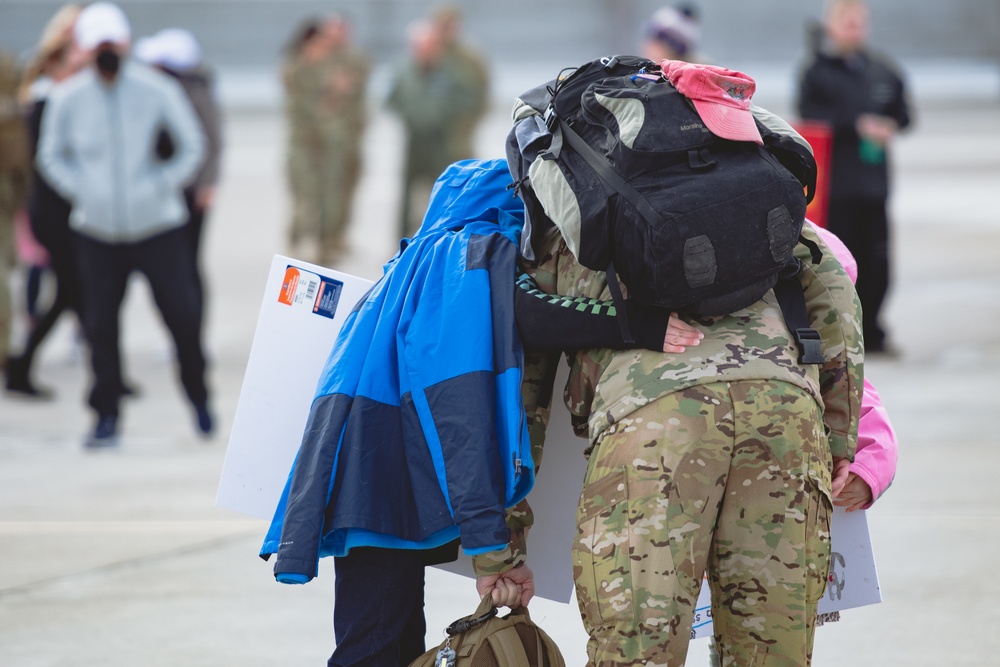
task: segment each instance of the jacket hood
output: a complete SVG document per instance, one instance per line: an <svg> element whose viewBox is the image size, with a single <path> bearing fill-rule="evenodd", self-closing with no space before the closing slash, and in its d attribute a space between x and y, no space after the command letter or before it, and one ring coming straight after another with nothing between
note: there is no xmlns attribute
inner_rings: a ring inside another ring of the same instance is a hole
<svg viewBox="0 0 1000 667"><path fill-rule="evenodd" d="M473 221L493 221L500 225L502 233L517 245L524 222L523 204L510 187L513 181L505 159L492 159L488 160L466 160L451 164L438 178L432 191L428 208L421 227L416 236L458 229Z"/></svg>

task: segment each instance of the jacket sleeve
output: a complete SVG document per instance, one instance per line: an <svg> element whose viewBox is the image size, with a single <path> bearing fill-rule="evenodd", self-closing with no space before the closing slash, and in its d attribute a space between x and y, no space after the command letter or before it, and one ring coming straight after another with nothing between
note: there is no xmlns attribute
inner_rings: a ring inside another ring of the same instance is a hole
<svg viewBox="0 0 1000 667"><path fill-rule="evenodd" d="M70 143L70 111L66 96L57 87L48 100L41 118L41 126L36 155L36 164L40 172L56 192L71 202L75 200L78 190L79 175L78 164Z"/></svg>
<svg viewBox="0 0 1000 667"><path fill-rule="evenodd" d="M625 343L619 324L618 312L614 302L584 297L571 297L543 292L529 274L521 273L516 282L514 302L518 333L524 346L540 350L572 351L593 348L626 349L640 347L661 352L670 314L666 309L644 306L630 300L625 302L626 315L636 343Z"/></svg>
<svg viewBox="0 0 1000 667"><path fill-rule="evenodd" d="M824 406L823 418L827 431L833 456L853 460L857 444L857 434L863 388L863 339L861 331L861 306L851 280L839 262L814 229L808 224L803 227L802 235L817 244L823 252L819 264L814 264L806 247L802 243L796 247L795 255L803 262L799 277L802 284L811 325L821 336L825 361L820 367L820 389Z"/></svg>
<svg viewBox="0 0 1000 667"><path fill-rule="evenodd" d="M867 509L880 497L891 484L895 475L898 458L898 445L896 435L887 413L874 386L866 378L864 388L859 426L857 452L854 462L850 466L849 471L855 473L865 481L872 490L873 501L862 508Z"/></svg>
<svg viewBox="0 0 1000 667"><path fill-rule="evenodd" d="M191 182L205 158L206 140L195 110L178 82L162 74L164 84L162 119L165 129L174 141L175 151L172 158L161 163L160 172L161 177L169 188L179 190Z"/></svg>
<svg viewBox="0 0 1000 667"><path fill-rule="evenodd" d="M851 135L856 136L855 123L859 112L853 105L840 98L835 90L831 89L826 80L829 69L829 65L822 55L803 70L798 87L797 110L800 117L807 120L821 121L829 124L837 135L847 136Z"/></svg>

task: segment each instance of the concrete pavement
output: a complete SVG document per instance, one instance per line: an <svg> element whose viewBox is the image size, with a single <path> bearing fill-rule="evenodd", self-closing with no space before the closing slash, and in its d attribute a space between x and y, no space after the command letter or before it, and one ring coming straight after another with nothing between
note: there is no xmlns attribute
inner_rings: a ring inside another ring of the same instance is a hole
<svg viewBox="0 0 1000 667"><path fill-rule="evenodd" d="M324 562L319 579L303 587L278 586L257 553L265 524L213 506L216 489L271 255L282 251L287 204L283 178L283 127L275 112L232 112L227 116L224 182L207 229L205 264L210 295L207 331L219 432L213 440L200 441L169 362L169 341L141 280L132 284L123 319L127 375L141 387L141 396L124 405L122 446L116 451L84 452L80 438L93 425L83 402L87 372L77 355L71 323L63 321L41 355L37 381L58 391L55 401L35 404L0 395L0 666L15 667L221 666L322 665L331 650L332 563ZM972 667L1000 665L1000 582L991 574L1000 543L1000 439L996 432L1000 403L1000 214L994 201L1000 180L1000 100L933 100L917 103L917 126L896 148L894 284L885 314L903 359L874 359L867 365L898 431L902 454L896 483L869 513L884 603L844 613L844 621L819 629L814 664L819 667L849 664ZM399 128L379 113L366 134L366 164L350 239L353 251L337 269L374 279L396 247L391 235L398 192ZM440 628L476 603L471 583L432 571L428 576L428 644L440 642ZM559 642L570 665L583 664L583 636L575 608L538 600L531 613ZM482 156L497 156L508 124L506 102L500 104L479 135ZM704 641L693 642L689 665L705 665ZM783 99L760 103L787 114Z"/></svg>

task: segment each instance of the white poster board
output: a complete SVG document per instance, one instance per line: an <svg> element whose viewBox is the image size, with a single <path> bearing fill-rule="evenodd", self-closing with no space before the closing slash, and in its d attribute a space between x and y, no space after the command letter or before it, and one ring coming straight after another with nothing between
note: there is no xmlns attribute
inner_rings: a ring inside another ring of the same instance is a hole
<svg viewBox="0 0 1000 667"><path fill-rule="evenodd" d="M371 281L276 254L272 261L230 437L216 500L218 506L268 520L272 518L298 449L321 372L340 329L355 305L371 286Z"/></svg>
<svg viewBox="0 0 1000 667"><path fill-rule="evenodd" d="M371 287L370 281L277 255L272 262L216 499L217 505L260 518L271 519L299 446L318 379L340 329L355 304ZM535 578L537 596L567 604L573 595L571 547L576 531L575 511L587 464L582 453L587 443L573 434L568 413L559 397L567 375L565 364L560 364L541 472L528 499L536 518L529 539L529 558ZM832 569L827 592L819 606L821 614L882 601L864 512L847 513L837 508L832 525ZM711 628L708 588L703 586L692 636L708 636ZM470 559L462 554L457 561L437 567L467 577L473 576Z"/></svg>

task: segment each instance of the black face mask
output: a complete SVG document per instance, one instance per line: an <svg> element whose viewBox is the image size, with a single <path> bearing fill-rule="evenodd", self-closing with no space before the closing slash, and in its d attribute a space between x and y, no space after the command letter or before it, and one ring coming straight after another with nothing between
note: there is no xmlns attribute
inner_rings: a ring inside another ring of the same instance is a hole
<svg viewBox="0 0 1000 667"><path fill-rule="evenodd" d="M119 71L121 60L119 54L110 50L106 50L98 53L96 60L96 64L99 71L103 74L111 78L115 77Z"/></svg>

